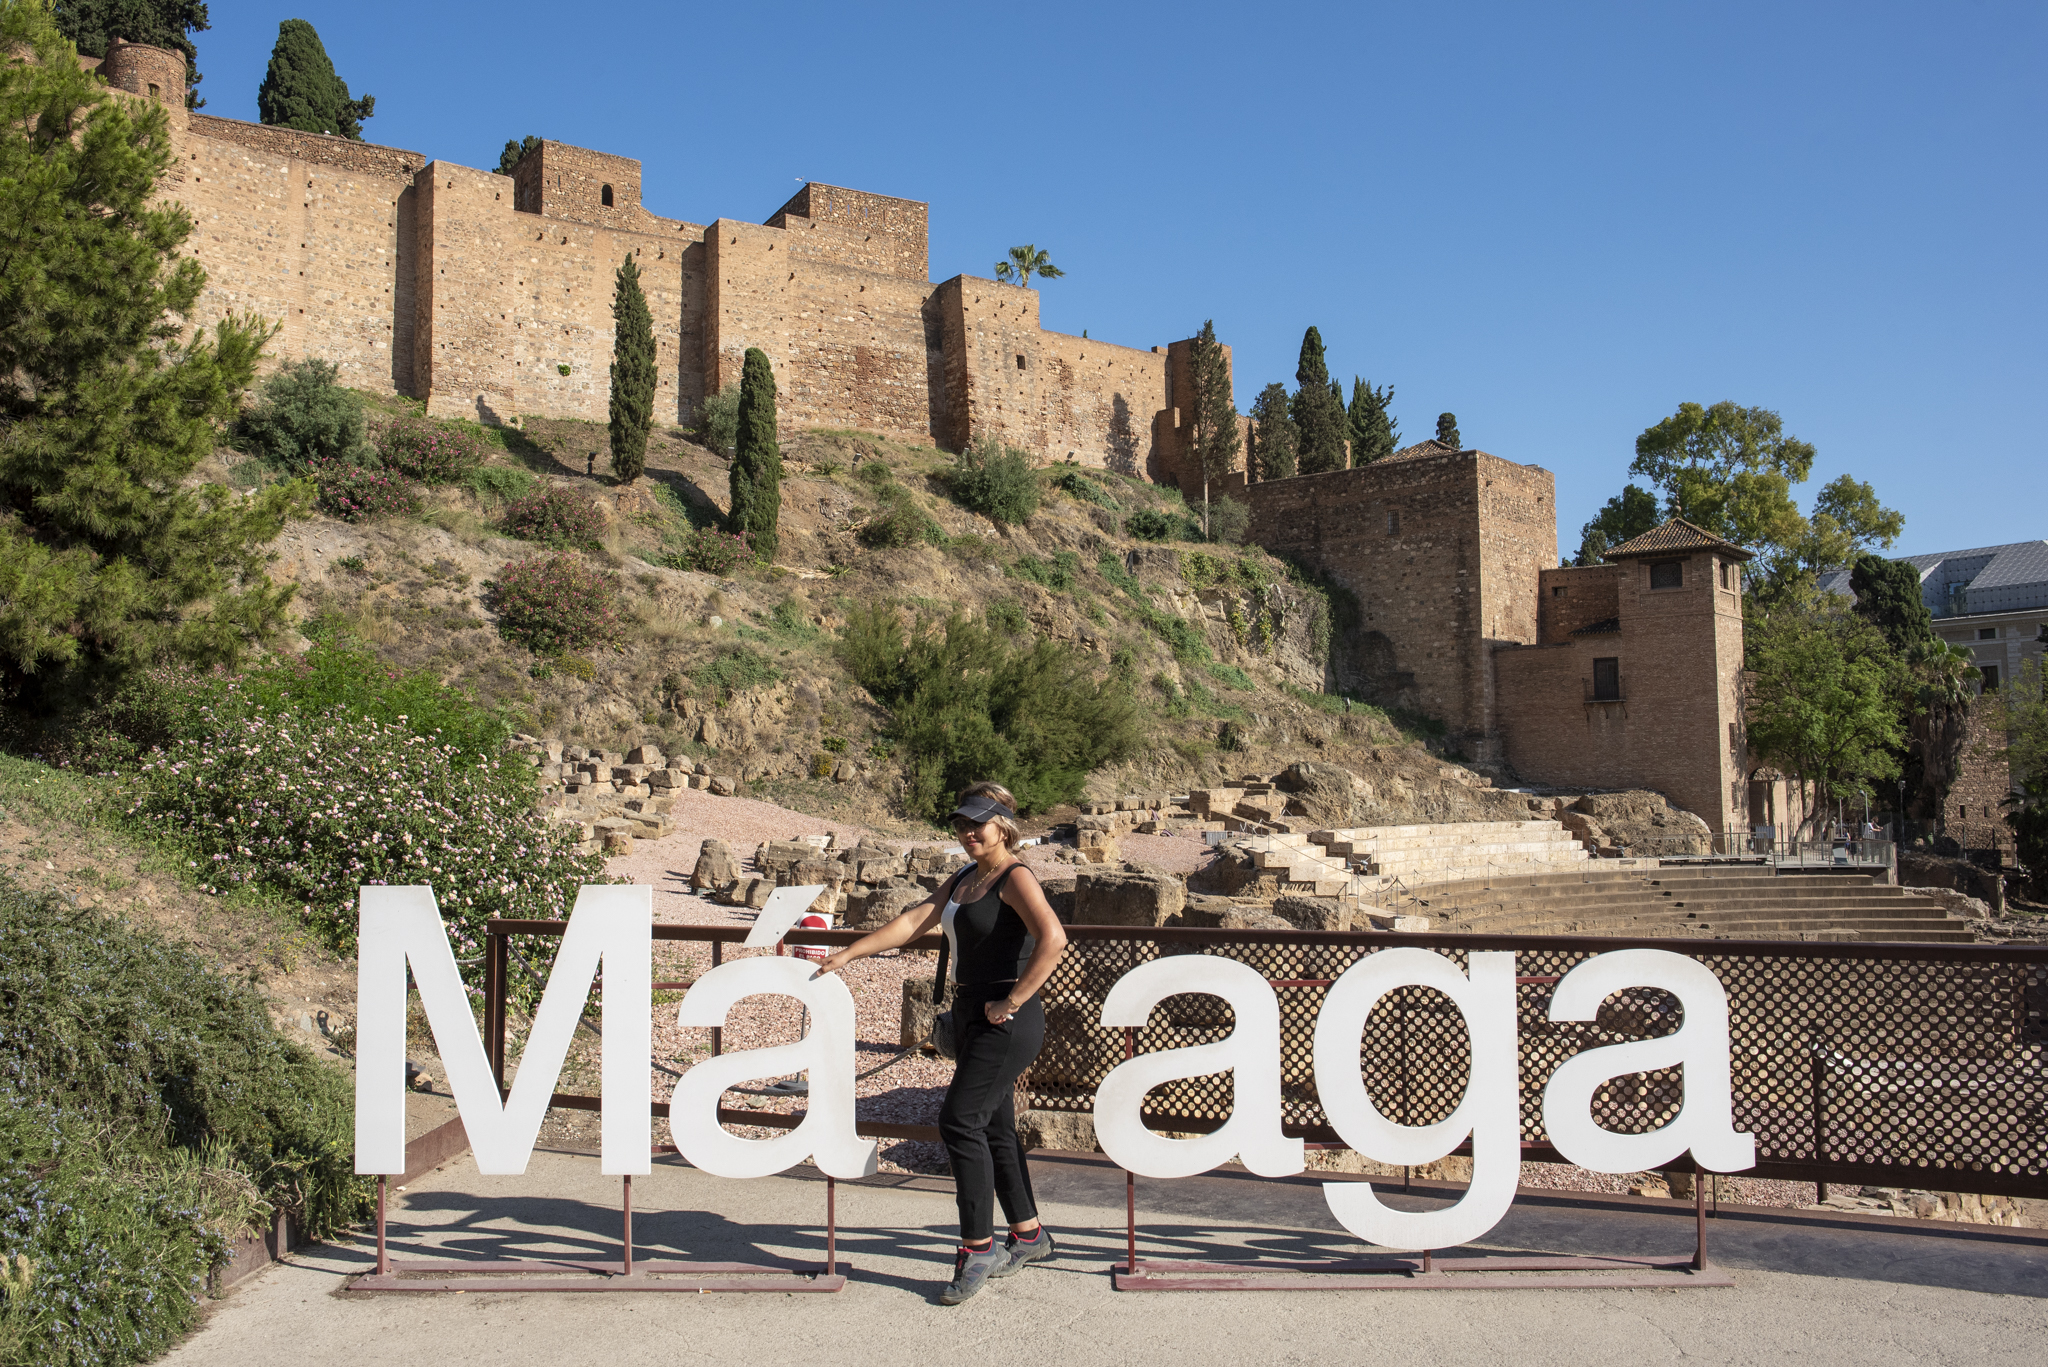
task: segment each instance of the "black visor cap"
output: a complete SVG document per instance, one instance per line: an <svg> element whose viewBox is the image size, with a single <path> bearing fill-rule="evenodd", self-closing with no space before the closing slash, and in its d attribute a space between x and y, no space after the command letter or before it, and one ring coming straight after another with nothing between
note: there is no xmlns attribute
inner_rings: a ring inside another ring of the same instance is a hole
<svg viewBox="0 0 2048 1367"><path fill-rule="evenodd" d="M985 795L978 794L964 799L952 813L949 820L954 821L964 820L978 826L998 817L1014 818L1015 814L1011 809Z"/></svg>

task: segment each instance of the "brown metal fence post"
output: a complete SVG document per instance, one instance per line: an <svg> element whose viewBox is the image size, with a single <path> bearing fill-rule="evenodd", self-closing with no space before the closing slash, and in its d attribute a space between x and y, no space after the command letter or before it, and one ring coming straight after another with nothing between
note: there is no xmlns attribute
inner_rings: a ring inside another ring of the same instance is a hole
<svg viewBox="0 0 2048 1367"><path fill-rule="evenodd" d="M1692 1265L1695 1271L1704 1271L1706 1267L1706 1214L1704 1182L1713 1180L1711 1175L1703 1172L1695 1160L1694 1165L1694 1177L1696 1238L1696 1250Z"/></svg>
<svg viewBox="0 0 2048 1367"><path fill-rule="evenodd" d="M376 1268L378 1276L389 1275L389 1265L386 1238L386 1176L380 1174L377 1178L376 1243Z"/></svg>
<svg viewBox="0 0 2048 1367"><path fill-rule="evenodd" d="M1813 1161L1817 1164L1823 1164L1828 1160L1825 1136L1825 1060L1821 1045L1817 1039L1813 1045L1812 1069ZM1819 1180L1816 1184L1817 1201L1824 1202L1828 1199L1828 1183Z"/></svg>
<svg viewBox="0 0 2048 1367"><path fill-rule="evenodd" d="M715 1056L722 1053L722 1026L713 1026L710 1031L711 1039L711 1053ZM712 966L715 970L722 962L723 941L713 940L711 947Z"/></svg>
<svg viewBox="0 0 2048 1367"><path fill-rule="evenodd" d="M831 1276L836 1274L836 1179L827 1175L827 1252L826 1275Z"/></svg>
<svg viewBox="0 0 2048 1367"><path fill-rule="evenodd" d="M1135 1173L1127 1169L1127 1258L1126 1269L1134 1276L1136 1272L1135 1185ZM1134 1027L1124 1027L1124 1058L1129 1061L1134 1055Z"/></svg>

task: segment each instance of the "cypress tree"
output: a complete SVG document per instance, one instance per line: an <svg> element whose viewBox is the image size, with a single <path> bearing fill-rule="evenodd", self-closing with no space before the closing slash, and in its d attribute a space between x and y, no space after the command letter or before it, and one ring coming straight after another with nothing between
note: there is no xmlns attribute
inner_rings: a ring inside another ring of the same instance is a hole
<svg viewBox="0 0 2048 1367"><path fill-rule="evenodd" d="M188 324L206 288L206 272L182 249L194 226L186 211L158 194L174 155L161 105L110 99L39 4L0 5L0 50L31 57L0 64L0 182L8 185L9 251L0 261L0 505L10 511L0 523L0 690L28 706L76 701L133 670L164 662L228 666L283 627L292 590L267 579L265 545L309 505L306 486L293 480L240 500L221 484L188 482L235 412L270 331L260 321L233 316L196 333Z"/></svg>
<svg viewBox="0 0 2048 1367"><path fill-rule="evenodd" d="M1398 449L1399 434L1389 409L1395 388L1390 384L1382 391L1354 376L1354 383L1347 419L1352 446L1352 465L1358 467L1383 459Z"/></svg>
<svg viewBox="0 0 2048 1367"><path fill-rule="evenodd" d="M1304 335L1297 372L1297 391L1292 402L1291 415L1298 434L1297 462L1301 474L1311 474L1343 469L1347 465L1346 445L1347 423L1341 400L1333 390L1319 330L1311 325Z"/></svg>
<svg viewBox="0 0 2048 1367"><path fill-rule="evenodd" d="M289 19L282 23L258 97L259 119L265 124L362 140L361 122L373 115L374 95L351 99L346 83L340 79L314 27L302 19Z"/></svg>
<svg viewBox="0 0 2048 1367"><path fill-rule="evenodd" d="M1228 362L1215 336L1213 320L1206 320L1192 345L1193 399L1192 446L1202 473L1204 534L1208 534L1209 485L1233 471L1241 445Z"/></svg>
<svg viewBox="0 0 2048 1367"><path fill-rule="evenodd" d="M771 562L777 549L781 466L777 436L776 387L768 357L757 348L749 348L745 354L741 383L736 448L729 475L730 503L727 526L732 533L750 536L757 557Z"/></svg>
<svg viewBox="0 0 2048 1367"><path fill-rule="evenodd" d="M656 355L651 318L633 255L628 255L617 272L614 307L615 331L614 355L611 367L609 439L613 472L623 483L630 484L644 472L656 383Z"/></svg>
<svg viewBox="0 0 2048 1367"><path fill-rule="evenodd" d="M1455 414L1446 412L1439 415L1436 428L1436 440L1454 449L1463 450L1463 445Z"/></svg>
<svg viewBox="0 0 2048 1367"><path fill-rule="evenodd" d="M1273 383L1265 387L1254 402L1251 413L1254 422L1251 458L1258 478L1262 481L1289 478L1297 472L1298 433L1288 413L1289 399L1284 385Z"/></svg>
<svg viewBox="0 0 2048 1367"><path fill-rule="evenodd" d="M518 163L529 153L541 146L542 140L534 135L528 135L522 139L509 139L502 150L496 174L512 176Z"/></svg>

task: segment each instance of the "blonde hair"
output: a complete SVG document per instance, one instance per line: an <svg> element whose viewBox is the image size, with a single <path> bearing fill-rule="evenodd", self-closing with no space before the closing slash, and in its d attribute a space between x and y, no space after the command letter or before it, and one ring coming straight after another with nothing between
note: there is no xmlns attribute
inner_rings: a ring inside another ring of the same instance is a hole
<svg viewBox="0 0 2048 1367"><path fill-rule="evenodd" d="M1008 809L1008 814L999 814L991 819L1001 835L1006 848L1015 853L1023 837L1014 815L1018 806L1016 798L1007 788L993 781L980 781L969 785L959 793L955 804L965 803L971 797L985 797Z"/></svg>

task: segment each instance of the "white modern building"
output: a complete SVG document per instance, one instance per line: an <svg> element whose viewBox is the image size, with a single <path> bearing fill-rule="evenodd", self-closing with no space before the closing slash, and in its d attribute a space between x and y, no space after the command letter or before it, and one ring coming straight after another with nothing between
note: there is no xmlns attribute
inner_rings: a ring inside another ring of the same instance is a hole
<svg viewBox="0 0 2048 1367"><path fill-rule="evenodd" d="M2014 677L2025 662L2039 658L2048 647L2048 541L2033 541L1899 558L1919 570L1923 599L1934 619L1934 630L1946 641L1969 650L1984 677L1982 688L1993 691ZM1822 577L1820 587L1853 598L1845 569Z"/></svg>

